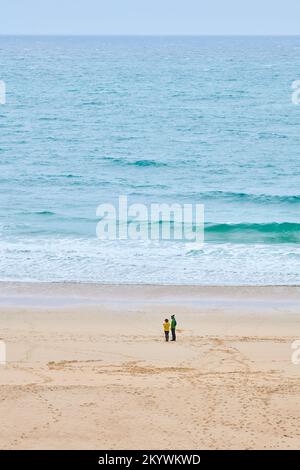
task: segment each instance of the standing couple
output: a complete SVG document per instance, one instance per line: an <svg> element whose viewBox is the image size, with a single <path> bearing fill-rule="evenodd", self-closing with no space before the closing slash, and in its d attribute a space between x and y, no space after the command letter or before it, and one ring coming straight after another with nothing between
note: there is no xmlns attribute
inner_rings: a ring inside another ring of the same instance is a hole
<svg viewBox="0 0 300 470"><path fill-rule="evenodd" d="M169 340L169 336L170 330L171 328L172 337L171 341L176 341L176 329L177 323L175 317L175 315L171 315L171 322L169 322L169 319L165 319L163 326L165 335L165 339L167 343Z"/></svg>

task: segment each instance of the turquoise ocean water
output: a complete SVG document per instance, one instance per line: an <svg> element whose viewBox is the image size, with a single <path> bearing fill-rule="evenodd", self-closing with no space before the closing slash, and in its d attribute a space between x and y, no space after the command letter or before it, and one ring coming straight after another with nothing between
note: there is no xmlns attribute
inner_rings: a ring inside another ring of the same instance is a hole
<svg viewBox="0 0 300 470"><path fill-rule="evenodd" d="M263 38L181 37L139 37L0 37L0 80L6 81L7 103L0 106L0 280L17 280L219 284L298 284L300 261L300 108L291 103L292 82L300 78L300 37ZM127 195L130 202L205 203L205 246L201 249L192 249L180 240L160 243L128 241L101 241L96 238L96 208L102 202L116 202L119 195Z"/></svg>

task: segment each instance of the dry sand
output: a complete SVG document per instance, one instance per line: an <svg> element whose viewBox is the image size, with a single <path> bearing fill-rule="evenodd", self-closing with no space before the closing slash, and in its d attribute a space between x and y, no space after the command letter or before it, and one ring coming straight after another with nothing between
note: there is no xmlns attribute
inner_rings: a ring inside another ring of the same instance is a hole
<svg viewBox="0 0 300 470"><path fill-rule="evenodd" d="M300 447L300 365L293 365L291 343L300 337L300 289L296 287L258 287L110 286L63 284L23 284L1 283L0 288L0 338L7 343L7 364L0 367L0 449L267 449L296 449ZM163 339L162 322L173 312L178 316L178 342L166 344Z"/></svg>

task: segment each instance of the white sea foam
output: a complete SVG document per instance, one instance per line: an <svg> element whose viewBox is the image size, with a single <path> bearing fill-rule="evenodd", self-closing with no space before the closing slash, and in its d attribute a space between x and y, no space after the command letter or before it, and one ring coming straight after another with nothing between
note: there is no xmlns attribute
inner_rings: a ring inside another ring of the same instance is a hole
<svg viewBox="0 0 300 470"><path fill-rule="evenodd" d="M184 244L172 242L156 243L129 241L101 241L93 239L53 238L33 238L24 240L0 241L0 280L62 281L94 282L105 283L172 283L195 284L252 284L256 285L275 284L299 284L300 247L284 245L207 244L199 250L187 250Z"/></svg>

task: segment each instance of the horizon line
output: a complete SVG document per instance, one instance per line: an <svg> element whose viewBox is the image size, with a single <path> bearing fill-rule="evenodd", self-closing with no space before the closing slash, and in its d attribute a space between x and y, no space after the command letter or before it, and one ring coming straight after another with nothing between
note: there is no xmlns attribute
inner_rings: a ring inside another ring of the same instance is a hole
<svg viewBox="0 0 300 470"><path fill-rule="evenodd" d="M256 34L248 33L250 34L230 33L209 33L205 34L183 33L149 33L145 34L135 33L107 33L103 34L93 33L90 34L80 33L16 33L0 33L0 37L300 37L300 33L294 34L268 33L260 34Z"/></svg>

